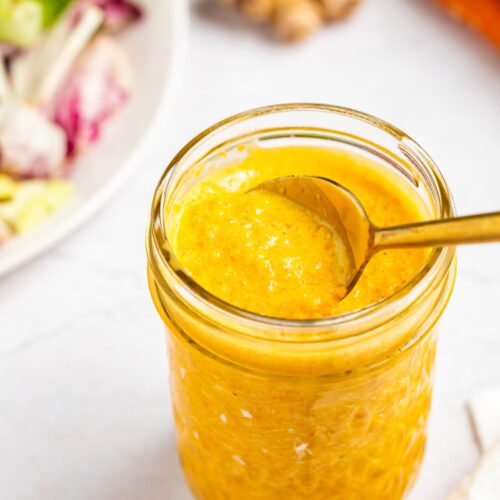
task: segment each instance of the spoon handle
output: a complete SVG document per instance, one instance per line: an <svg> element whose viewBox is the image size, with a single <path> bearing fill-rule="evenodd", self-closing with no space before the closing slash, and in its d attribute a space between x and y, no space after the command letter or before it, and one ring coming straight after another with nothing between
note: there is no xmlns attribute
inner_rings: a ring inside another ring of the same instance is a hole
<svg viewBox="0 0 500 500"><path fill-rule="evenodd" d="M461 244L500 241L500 212L433 221L383 228L375 228L373 246L375 250L390 248L457 245Z"/></svg>

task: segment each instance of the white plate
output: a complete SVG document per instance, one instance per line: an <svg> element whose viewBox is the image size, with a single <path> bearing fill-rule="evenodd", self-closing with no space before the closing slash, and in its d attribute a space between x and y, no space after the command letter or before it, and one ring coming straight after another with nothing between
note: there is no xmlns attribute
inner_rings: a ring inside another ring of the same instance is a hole
<svg viewBox="0 0 500 500"><path fill-rule="evenodd" d="M133 99L110 127L102 141L83 154L74 167L72 178L76 187L72 200L61 210L36 229L12 240L0 249L0 277L48 249L89 218L112 196L141 162L151 143L162 130L168 120L170 108L182 74L188 22L188 2L184 0L141 0L141 4L145 6L146 14L142 21L119 36L120 43L126 50L134 67L135 85Z"/></svg>

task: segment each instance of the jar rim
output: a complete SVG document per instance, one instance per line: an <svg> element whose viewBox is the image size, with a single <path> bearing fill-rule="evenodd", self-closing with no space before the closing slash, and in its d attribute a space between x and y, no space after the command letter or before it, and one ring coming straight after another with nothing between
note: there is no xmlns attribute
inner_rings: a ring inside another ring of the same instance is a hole
<svg viewBox="0 0 500 500"><path fill-rule="evenodd" d="M379 316L380 312L391 305L397 311L403 310L417 299L439 275L445 275L452 263L455 251L453 247L434 248L425 264L411 280L392 294L363 308L342 313L334 316L314 319L292 319L272 317L242 309L219 298L202 287L195 281L177 264L172 265L173 252L169 251L170 247L165 230L164 196L175 169L186 155L200 142L227 128L253 118L276 113L318 111L349 117L371 125L408 145L422 158L427 176L427 181L431 181L437 195L438 218L448 218L454 216L454 205L448 185L438 167L420 145L400 129L385 121L369 114L349 108L334 105L314 103L288 103L259 107L230 116L205 129L185 145L175 156L165 170L156 188L151 213L151 217L147 235L147 245L148 261L155 281L163 288L168 286L154 259L161 259L161 263L178 281L179 285L185 287L186 296L223 315L244 323L251 328L272 328L284 331L302 331L307 330L322 331L361 321ZM386 320L391 319L384 314Z"/></svg>

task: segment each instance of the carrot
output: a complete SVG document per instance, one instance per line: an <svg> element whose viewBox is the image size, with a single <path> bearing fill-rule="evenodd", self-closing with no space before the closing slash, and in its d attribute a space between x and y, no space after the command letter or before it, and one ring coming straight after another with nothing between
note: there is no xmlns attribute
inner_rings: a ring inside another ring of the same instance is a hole
<svg viewBox="0 0 500 500"><path fill-rule="evenodd" d="M482 33L486 37L492 41L496 46L500 48L500 0L436 0L441 4L459 18Z"/></svg>

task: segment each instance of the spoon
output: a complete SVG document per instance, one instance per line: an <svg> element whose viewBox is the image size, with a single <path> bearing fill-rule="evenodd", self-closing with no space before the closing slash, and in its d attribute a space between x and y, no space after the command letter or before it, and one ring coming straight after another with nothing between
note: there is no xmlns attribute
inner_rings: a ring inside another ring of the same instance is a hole
<svg viewBox="0 0 500 500"><path fill-rule="evenodd" d="M255 188L274 192L302 205L325 220L340 237L346 246L349 262L346 282L338 285L344 286L348 293L356 283L366 265L374 253L383 249L408 247L439 247L453 245L494 241L500 241L500 212L437 220L381 228L372 223L359 199L348 189L334 181L323 177L305 176L291 176L278 178L263 182Z"/></svg>

